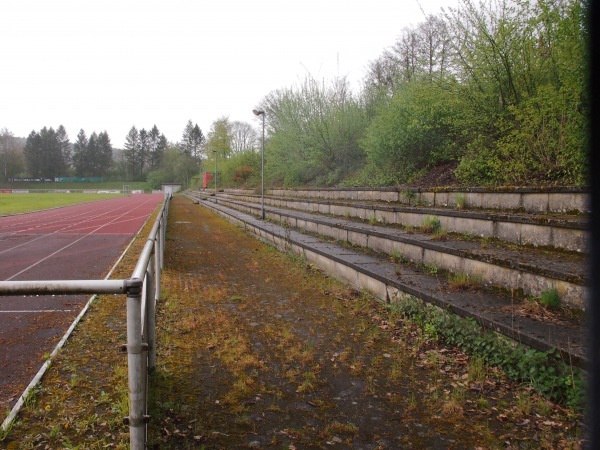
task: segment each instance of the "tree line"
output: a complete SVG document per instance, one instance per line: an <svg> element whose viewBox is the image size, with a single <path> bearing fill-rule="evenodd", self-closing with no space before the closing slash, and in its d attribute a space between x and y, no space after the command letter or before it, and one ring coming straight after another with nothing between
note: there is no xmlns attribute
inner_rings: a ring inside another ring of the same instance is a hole
<svg viewBox="0 0 600 450"><path fill-rule="evenodd" d="M265 176L268 184L289 187L305 185L383 186L411 182L436 165L447 164L453 168L456 181L472 185L581 185L587 182L587 128L588 100L586 96L587 50L586 2L581 0L461 0L458 6L427 17L418 25L403 29L398 39L376 59L370 62L360 90L353 93L345 77L321 81L309 75L297 85L274 90L265 96L258 106L265 111L267 130L265 146ZM261 163L258 134L252 126L251 144L238 146L233 142L241 142L235 124L224 118L214 122L204 147L203 166L209 170L217 158L220 186L259 186Z"/></svg>
<svg viewBox="0 0 600 450"><path fill-rule="evenodd" d="M56 130L51 127L43 127L40 131L33 130L26 139L18 138L6 128L0 130L0 179L7 180L20 177L29 178L50 179L73 176L80 177L106 177L126 181L145 181L150 174L164 174L157 177L162 180L175 182L192 178L201 166L204 150L205 138L198 125L193 125L190 119L184 130L181 141L171 144L156 125L149 129L132 127L126 137L124 149L115 149L107 132L93 133L88 137L83 128L79 131L74 142L70 142L66 129L62 124Z"/></svg>
<svg viewBox="0 0 600 450"><path fill-rule="evenodd" d="M462 0L458 6L428 17L420 25L404 29L397 41L370 64L360 93L352 93L345 78L321 82L309 76L298 86L273 91L260 102L268 120L267 165L266 169L270 183L293 186L303 184L334 185L386 185L408 182L436 164L455 163L457 180L471 184L523 184L527 183L582 184L586 182L586 125L588 105L585 85L587 66L585 2L574 0L546 0L526 1L504 0Z"/></svg>
<svg viewBox="0 0 600 450"><path fill-rule="evenodd" d="M73 175L80 177L104 177L108 175L112 167L113 161L113 149L109 135L106 131L98 133L94 132L88 138L82 128L78 134L76 141L71 144L64 126L60 125L57 129L45 127L38 131L32 131L27 138L23 149L24 163L24 171L28 177L50 179Z"/></svg>

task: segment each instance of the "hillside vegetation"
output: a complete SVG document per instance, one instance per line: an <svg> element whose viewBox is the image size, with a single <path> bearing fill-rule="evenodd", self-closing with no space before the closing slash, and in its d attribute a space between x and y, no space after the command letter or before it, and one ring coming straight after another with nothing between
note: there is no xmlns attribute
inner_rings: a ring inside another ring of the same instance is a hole
<svg viewBox="0 0 600 450"><path fill-rule="evenodd" d="M554 1L463 0L456 9L450 8L412 28L404 29L396 43L370 64L362 89L354 94L345 78L322 82L310 76L297 86L273 91L263 99L261 106L265 113L267 135L265 149L267 184L274 185L366 186L405 184L434 166L454 162L457 183L476 185L586 185L587 156L586 127L588 102L586 98L586 3L578 0ZM219 185L258 185L260 178L260 154L254 150L240 153L217 152L220 175Z"/></svg>

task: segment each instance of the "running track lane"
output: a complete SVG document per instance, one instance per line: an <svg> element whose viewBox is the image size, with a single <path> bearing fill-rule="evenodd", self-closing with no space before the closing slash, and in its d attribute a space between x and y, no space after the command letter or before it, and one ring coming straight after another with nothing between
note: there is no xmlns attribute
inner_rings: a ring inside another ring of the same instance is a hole
<svg viewBox="0 0 600 450"><path fill-rule="evenodd" d="M162 193L124 197L27 214L0 217L0 280L91 279L102 279L125 247L163 199ZM89 296L52 296L18 297L0 297L0 410L6 410L12 407L24 389L43 363L43 355L51 352L84 305Z"/></svg>

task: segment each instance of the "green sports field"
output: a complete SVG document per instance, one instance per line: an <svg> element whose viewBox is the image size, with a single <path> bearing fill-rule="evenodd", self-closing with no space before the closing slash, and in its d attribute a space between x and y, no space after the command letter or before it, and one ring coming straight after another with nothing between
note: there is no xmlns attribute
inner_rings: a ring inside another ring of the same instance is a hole
<svg viewBox="0 0 600 450"><path fill-rule="evenodd" d="M122 194L72 193L0 193L0 216L16 214L53 208L97 201L105 199L118 197Z"/></svg>

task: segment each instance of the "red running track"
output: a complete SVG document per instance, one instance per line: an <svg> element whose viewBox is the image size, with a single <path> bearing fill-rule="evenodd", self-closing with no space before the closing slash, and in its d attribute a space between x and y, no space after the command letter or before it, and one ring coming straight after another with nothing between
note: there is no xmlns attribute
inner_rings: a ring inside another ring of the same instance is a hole
<svg viewBox="0 0 600 450"><path fill-rule="evenodd" d="M164 198L162 194L142 194L26 214L0 217L0 280L103 279L125 247ZM12 406L43 363L43 355L51 352L86 302L88 296L38 296L34 297L0 297L0 410L6 410Z"/></svg>

